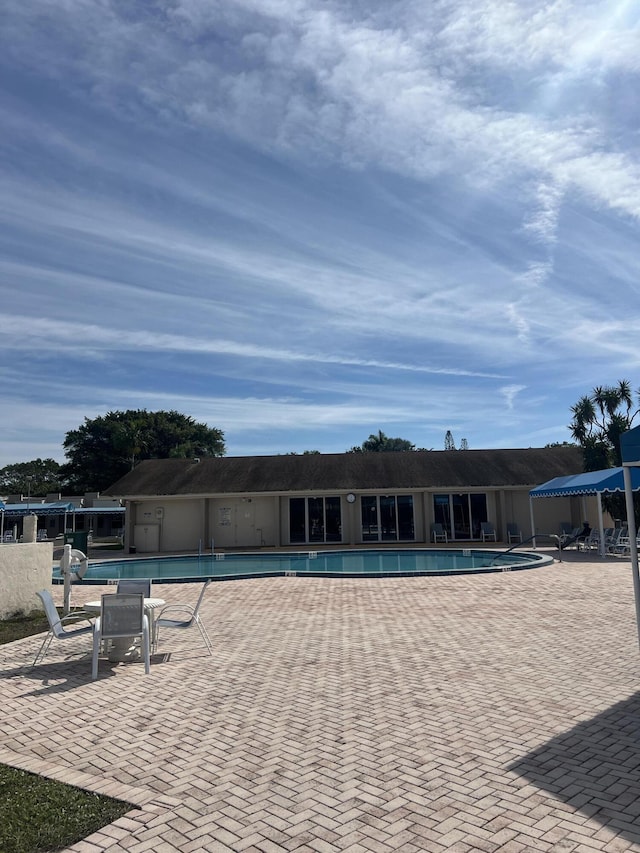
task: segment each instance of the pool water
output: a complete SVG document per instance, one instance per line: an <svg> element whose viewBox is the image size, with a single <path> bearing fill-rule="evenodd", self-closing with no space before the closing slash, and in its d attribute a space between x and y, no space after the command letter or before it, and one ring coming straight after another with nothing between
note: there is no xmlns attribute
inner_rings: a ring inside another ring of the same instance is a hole
<svg viewBox="0 0 640 853"><path fill-rule="evenodd" d="M99 562L91 561L82 583L103 584L123 578L148 578L160 582L187 582L205 579L224 580L271 576L384 577L422 575L442 575L506 571L535 568L552 563L554 558L527 552L509 552L467 549L429 550L406 549L402 550L357 550L320 552L312 551L264 554L219 554L195 556L140 558ZM61 582L59 567L54 567L54 582Z"/></svg>

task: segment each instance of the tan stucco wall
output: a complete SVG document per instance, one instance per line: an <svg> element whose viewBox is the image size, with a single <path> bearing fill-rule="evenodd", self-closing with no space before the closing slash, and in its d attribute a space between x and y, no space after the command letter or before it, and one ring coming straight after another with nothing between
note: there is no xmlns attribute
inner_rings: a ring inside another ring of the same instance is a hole
<svg viewBox="0 0 640 853"><path fill-rule="evenodd" d="M51 588L53 557L53 545L51 542L31 543L0 544L0 619L19 613L27 613L36 609L41 609L40 601L35 594L38 590Z"/></svg>
<svg viewBox="0 0 640 853"><path fill-rule="evenodd" d="M125 546L136 545L137 553L157 551L165 553L208 551L213 540L216 549L289 546L289 495L259 496L261 495L238 496L177 499L170 496L130 503L127 513L128 537ZM529 487L509 489L470 488L464 492L486 494L488 520L495 525L498 542L507 544L506 525L513 522L518 526L525 541L532 535L530 510ZM533 500L536 533L558 534L561 522L569 522L572 527L581 527L584 520L588 520L593 528L598 524L597 501L594 497L580 498L540 498ZM413 491L415 535L415 544L430 543L434 493L449 494L446 487L434 491ZM343 545L362 545L360 498L351 505L342 494L341 499ZM144 546L142 525L159 532L157 547ZM610 519L605 515L605 526L611 526Z"/></svg>
<svg viewBox="0 0 640 853"><path fill-rule="evenodd" d="M582 527L583 521L588 520L592 528L598 528L598 502L596 496L588 496L584 497L560 497L538 498L533 499L533 507L536 532L556 534L560 532L560 523L568 523L573 528ZM612 521L608 515L604 513L604 526L612 526ZM522 528L523 532L530 529L531 525L530 520Z"/></svg>
<svg viewBox="0 0 640 853"><path fill-rule="evenodd" d="M277 497L251 497L246 498L236 497L220 499L212 499L209 504L209 531L217 548L273 546L279 544L277 520Z"/></svg>
<svg viewBox="0 0 640 853"><path fill-rule="evenodd" d="M167 498L140 502L135 505L129 519L131 541L127 544L136 546L137 553L150 552L157 549L145 545L144 528L157 528L159 552L197 551L201 543L204 547L203 499L173 500Z"/></svg>

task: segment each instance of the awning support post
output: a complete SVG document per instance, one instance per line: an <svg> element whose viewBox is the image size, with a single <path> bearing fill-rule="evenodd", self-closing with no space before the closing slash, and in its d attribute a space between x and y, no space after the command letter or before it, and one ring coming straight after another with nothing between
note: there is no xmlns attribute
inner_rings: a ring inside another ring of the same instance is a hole
<svg viewBox="0 0 640 853"><path fill-rule="evenodd" d="M623 465L623 471L625 491L625 498L631 559L634 594L636 619L639 645L640 645L640 578L638 562L637 533L635 521L631 472L629 467Z"/></svg>
<svg viewBox="0 0 640 853"><path fill-rule="evenodd" d="M535 534L536 534L534 517L533 504L533 500L531 496L529 497L530 513L531 535L532 546L535 551L536 549L536 541Z"/></svg>
<svg viewBox="0 0 640 853"><path fill-rule="evenodd" d="M602 503L602 494L598 492L597 497L598 514L599 536L599 545L600 557L604 558L605 554L604 525Z"/></svg>

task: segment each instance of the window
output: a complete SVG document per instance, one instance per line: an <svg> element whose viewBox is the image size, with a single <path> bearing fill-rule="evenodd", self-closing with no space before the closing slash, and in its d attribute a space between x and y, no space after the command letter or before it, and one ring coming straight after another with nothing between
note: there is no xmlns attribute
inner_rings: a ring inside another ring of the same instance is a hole
<svg viewBox="0 0 640 853"><path fill-rule="evenodd" d="M414 528L413 499L411 495L383 495L379 496L362 496L361 501L361 534L363 542L372 541L386 541L413 540L415 536Z"/></svg>
<svg viewBox="0 0 640 853"><path fill-rule="evenodd" d="M437 494L433 496L434 521L442 524L451 540L480 539L480 523L488 520L486 494L482 493L458 493L456 494Z"/></svg>
<svg viewBox="0 0 640 853"><path fill-rule="evenodd" d="M289 530L291 543L306 542L306 531L305 510L306 500L303 498L292 498L289 502Z"/></svg>
<svg viewBox="0 0 640 853"><path fill-rule="evenodd" d="M289 502L289 543L309 543L342 542L342 534L340 498L336 496L327 497L291 498Z"/></svg>

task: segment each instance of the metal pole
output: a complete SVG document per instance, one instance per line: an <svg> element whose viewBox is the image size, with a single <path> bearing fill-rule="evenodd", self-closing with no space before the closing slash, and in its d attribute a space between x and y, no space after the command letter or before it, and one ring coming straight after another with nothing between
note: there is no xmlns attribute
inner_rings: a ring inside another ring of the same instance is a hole
<svg viewBox="0 0 640 853"><path fill-rule="evenodd" d="M70 574L71 560L71 553L72 547L69 543L63 546L63 553L60 562L60 569L63 576L64 585L63 608L63 615L68 615L70 611L71 587L71 578Z"/></svg>
<svg viewBox="0 0 640 853"><path fill-rule="evenodd" d="M530 514L531 534L532 534L531 538L533 549L536 550L535 527L533 507L533 500L531 495L529 499L530 509Z"/></svg>
<svg viewBox="0 0 640 853"><path fill-rule="evenodd" d="M603 513L602 506L602 493L597 494L598 513L599 535L599 549L601 558L604 558L605 554L604 529Z"/></svg>
<svg viewBox="0 0 640 853"><path fill-rule="evenodd" d="M623 474L625 490L625 498L630 549L631 558L636 620L639 644L640 644L640 578L638 560L637 537L633 500L631 472L629 467L623 465Z"/></svg>

